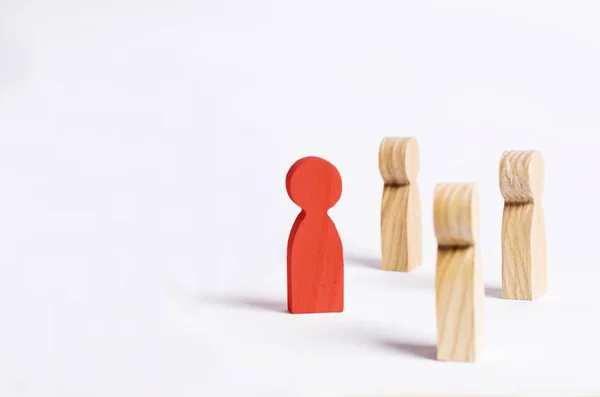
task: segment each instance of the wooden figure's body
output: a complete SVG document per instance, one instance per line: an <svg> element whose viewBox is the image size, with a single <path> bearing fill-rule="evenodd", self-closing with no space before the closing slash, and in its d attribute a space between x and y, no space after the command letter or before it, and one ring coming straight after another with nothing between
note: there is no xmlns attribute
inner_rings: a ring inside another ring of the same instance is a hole
<svg viewBox="0 0 600 397"><path fill-rule="evenodd" d="M500 159L499 175L500 189L505 202L502 220L502 297L506 299L527 300L533 300L546 293L547 285L546 244L544 218L542 206L542 198L544 178L544 169L542 156L538 151L505 151Z"/></svg>
<svg viewBox="0 0 600 397"><path fill-rule="evenodd" d="M437 359L443 361L475 362L481 353L483 341L483 310L484 290L479 243L479 198L477 184L438 184L435 189L434 208L434 223L435 233L438 244L436 272L436 302L438 343L437 348Z"/></svg>
<svg viewBox="0 0 600 397"><path fill-rule="evenodd" d="M342 242L334 223L326 212L341 198L342 184L340 174L332 164L318 157L307 157L297 161L290 169L286 178L286 188L290 197L302 210L296 219L289 236L287 254L288 309L292 314L311 313L342 312L344 304L344 270Z"/></svg>
<svg viewBox="0 0 600 397"><path fill-rule="evenodd" d="M381 234L382 266L383 270L407 272L417 268L422 262L422 241L421 206L417 177L419 170L419 150L417 141L414 137L404 138L397 138L387 137L382 140L379 151L379 168L384 184L381 211Z"/></svg>

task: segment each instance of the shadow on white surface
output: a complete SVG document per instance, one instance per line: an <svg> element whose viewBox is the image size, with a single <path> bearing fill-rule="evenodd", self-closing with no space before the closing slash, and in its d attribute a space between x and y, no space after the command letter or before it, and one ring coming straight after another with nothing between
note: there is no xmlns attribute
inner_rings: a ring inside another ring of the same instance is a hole
<svg viewBox="0 0 600 397"><path fill-rule="evenodd" d="M217 296L204 296L200 298L202 302L214 305L223 306L227 306L233 308L242 308L260 311L266 311L284 313L288 313L286 300L273 299L261 297L243 296L235 296L219 295Z"/></svg>
<svg viewBox="0 0 600 397"><path fill-rule="evenodd" d="M502 289L503 288L499 287L486 286L485 289L485 296L489 298L493 298L500 299L502 298Z"/></svg>
<svg viewBox="0 0 600 397"><path fill-rule="evenodd" d="M27 66L24 54L20 48L16 44L4 37L0 36L0 53L6 56L5 61L0 64L0 88L2 88L2 93L6 92L6 90L15 86L25 78L26 68Z"/></svg>
<svg viewBox="0 0 600 397"><path fill-rule="evenodd" d="M363 255L351 252L344 252L344 259L345 263L356 266L374 269L375 270L381 270L382 264L381 259L376 257L372 256Z"/></svg>
<svg viewBox="0 0 600 397"><path fill-rule="evenodd" d="M432 275L414 271L409 273L386 271L382 270L382 263L380 258L372 255L367 255L351 252L347 252L344 256L345 263L346 263L350 266L357 266L367 268L394 275L395 276L389 280L395 285L399 287L404 287L412 289L423 290L434 292L435 288L435 282Z"/></svg>
<svg viewBox="0 0 600 397"><path fill-rule="evenodd" d="M417 357L425 359L437 361L437 347L433 344L425 344L420 342L403 340L387 339L375 339L375 344L393 353L401 353L405 355Z"/></svg>

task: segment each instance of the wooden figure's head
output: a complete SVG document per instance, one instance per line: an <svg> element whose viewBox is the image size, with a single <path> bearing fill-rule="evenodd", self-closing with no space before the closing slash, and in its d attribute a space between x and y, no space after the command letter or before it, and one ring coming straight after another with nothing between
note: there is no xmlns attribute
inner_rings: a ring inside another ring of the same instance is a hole
<svg viewBox="0 0 600 397"><path fill-rule="evenodd" d="M379 152L379 167L382 178L386 184L401 185L407 185L415 182L419 172L420 162L420 156L418 143L415 137L406 137L402 138L394 137L386 137L381 142Z"/></svg>
<svg viewBox="0 0 600 397"><path fill-rule="evenodd" d="M326 211L332 207L339 201L342 191L342 180L339 172L335 166L326 160L318 157L311 156L300 159L294 163L288 172L286 178L286 187L288 194L292 201L307 212L316 211Z"/></svg>
<svg viewBox="0 0 600 397"><path fill-rule="evenodd" d="M499 183L502 196L507 203L527 203L537 201L541 198L543 192L544 182L544 168L543 159L539 151L533 150L512 150L505 151L501 157L499 169Z"/></svg>
<svg viewBox="0 0 600 397"><path fill-rule="evenodd" d="M438 246L443 247L458 247L475 245L479 239L479 194L477 184L438 184L435 189L434 198L434 228Z"/></svg>

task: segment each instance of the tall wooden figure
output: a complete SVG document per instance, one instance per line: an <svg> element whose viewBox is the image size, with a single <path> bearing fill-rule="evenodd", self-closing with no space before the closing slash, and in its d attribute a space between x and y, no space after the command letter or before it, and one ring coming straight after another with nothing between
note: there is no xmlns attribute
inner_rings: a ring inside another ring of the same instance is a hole
<svg viewBox="0 0 600 397"><path fill-rule="evenodd" d="M479 197L477 184L438 184L435 189L434 206L434 228L438 244L436 274L436 300L437 322L437 360L472 362L476 361L482 349L483 339L483 311L484 289L481 265L479 242Z"/></svg>
<svg viewBox="0 0 600 397"><path fill-rule="evenodd" d="M501 157L499 171L499 182L501 193L505 201L502 222L502 297L506 299L527 300L533 300L546 293L547 286L546 242L542 198L544 179L544 166L541 154L533 149L525 151L505 151Z"/></svg>
<svg viewBox="0 0 600 397"><path fill-rule="evenodd" d="M413 137L403 138L386 137L381 142L379 152L379 168L384 184L381 211L381 234L382 266L383 270L408 272L419 266L422 261L422 234L421 205L417 180L419 169L419 149L417 140Z"/></svg>
<svg viewBox="0 0 600 397"><path fill-rule="evenodd" d="M341 176L335 166L322 158L314 157L306 157L297 161L289 170L286 179L286 186L289 197L302 209L293 226L288 240L287 257L288 309L292 314L311 313L342 312L344 304L344 270L342 242L335 225L326 212L337 203L341 196L342 188Z"/></svg>

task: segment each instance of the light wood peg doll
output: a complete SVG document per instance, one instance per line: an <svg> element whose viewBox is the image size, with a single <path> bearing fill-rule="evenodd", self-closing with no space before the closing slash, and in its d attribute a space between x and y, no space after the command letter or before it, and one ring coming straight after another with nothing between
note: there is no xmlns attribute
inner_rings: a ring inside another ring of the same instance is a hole
<svg viewBox="0 0 600 397"><path fill-rule="evenodd" d="M437 254L436 277L437 347L437 360L448 361L476 362L481 352L483 341L483 310L484 292L479 243L479 192L476 184L438 184L435 189L434 202L434 226L438 247Z"/></svg>
<svg viewBox="0 0 600 397"><path fill-rule="evenodd" d="M504 200L501 237L502 243L502 297L506 299L527 300L533 300L545 294L547 286L546 241L542 198L544 179L544 168L543 159L539 151L532 150L506 150L501 157L499 169L499 180L500 190Z"/></svg>
<svg viewBox="0 0 600 397"><path fill-rule="evenodd" d="M412 137L399 138L395 137L386 137L381 142L379 152L379 168L384 184L381 209L381 233L382 267L385 270L408 272L418 267L422 262L422 228L421 205L417 180L419 169L419 147L416 138Z"/></svg>

